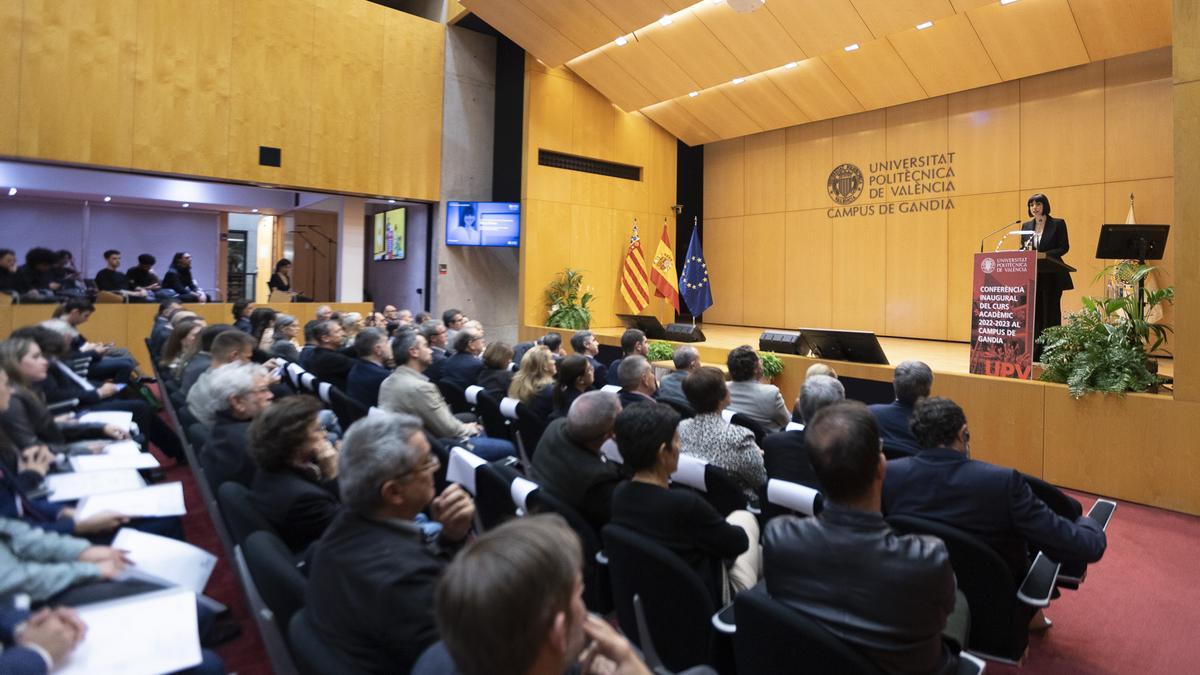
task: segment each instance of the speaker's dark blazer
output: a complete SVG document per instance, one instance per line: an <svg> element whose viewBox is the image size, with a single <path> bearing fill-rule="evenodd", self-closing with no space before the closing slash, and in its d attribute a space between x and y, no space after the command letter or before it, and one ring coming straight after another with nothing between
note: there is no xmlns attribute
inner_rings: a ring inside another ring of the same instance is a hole
<svg viewBox="0 0 1200 675"><path fill-rule="evenodd" d="M1036 250L1061 262L1064 255L1068 252L1070 247L1067 226L1065 220L1048 216L1042 237ZM1038 278L1038 285L1053 284L1054 290L1069 290L1074 288L1070 273L1062 271L1055 273L1040 274ZM1030 219L1022 224L1022 230L1031 232L1035 231L1035 219ZM1022 235L1021 240L1022 246L1026 245L1032 235Z"/></svg>

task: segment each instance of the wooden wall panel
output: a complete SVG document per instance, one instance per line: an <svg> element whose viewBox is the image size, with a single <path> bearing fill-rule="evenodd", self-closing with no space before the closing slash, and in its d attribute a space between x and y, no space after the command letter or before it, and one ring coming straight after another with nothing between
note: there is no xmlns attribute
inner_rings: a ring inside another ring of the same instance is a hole
<svg viewBox="0 0 1200 675"><path fill-rule="evenodd" d="M744 174L745 178L744 209L746 214L778 213L785 210L785 133L782 129L746 137L744 147Z"/></svg>
<svg viewBox="0 0 1200 675"><path fill-rule="evenodd" d="M738 138L727 141L712 143L705 146L704 192L705 196L705 216L709 219L745 214L744 183L745 172L744 163L744 139Z"/></svg>
<svg viewBox="0 0 1200 675"><path fill-rule="evenodd" d="M136 58L137 0L80 3L51 0L26 0L24 11L19 101L19 155L43 159L127 167L131 164L132 148L134 71Z"/></svg>
<svg viewBox="0 0 1200 675"><path fill-rule="evenodd" d="M706 322L741 325L744 319L745 288L743 282L744 248L744 237L743 216L718 218L707 218L703 231L705 256L710 276L714 305L704 313Z"/></svg>
<svg viewBox="0 0 1200 675"><path fill-rule="evenodd" d="M785 189L786 207L788 211L825 207L829 201L825 191L826 183L832 163L833 140L832 136L833 122L827 120L820 122L785 129Z"/></svg>
<svg viewBox="0 0 1200 675"><path fill-rule="evenodd" d="M948 151L948 116L947 97L938 97L885 109L886 128L885 141L887 159L894 160L923 155L944 153Z"/></svg>
<svg viewBox="0 0 1200 675"><path fill-rule="evenodd" d="M655 125L642 114L617 114L613 115L611 156L614 161L643 167L643 181L612 180L612 205L619 210L638 211L648 211L648 195L662 189L658 186L664 179L660 164L662 144L652 130Z"/></svg>
<svg viewBox="0 0 1200 675"><path fill-rule="evenodd" d="M233 39L237 47L232 54L229 144L229 170L231 175L248 180L277 184L308 185L310 104L307 94L311 83L315 11L312 3L298 3L287 0L261 0L253 3L236 3L233 12ZM281 167L264 167L259 164L259 146L281 148Z"/></svg>
<svg viewBox="0 0 1200 675"><path fill-rule="evenodd" d="M532 161L527 157L524 177L526 198L565 202L570 202L571 180L570 172L539 165L536 159L537 149L547 149L570 153L573 141L573 118L575 87L571 79L555 75L526 71L526 83L529 100L541 103L526 110L525 131L527 153L533 152Z"/></svg>
<svg viewBox="0 0 1200 675"><path fill-rule="evenodd" d="M1081 308L1080 296L1103 296L1103 283L1092 281L1106 264L1094 258L1098 238L1104 215L1104 184L1092 184L1067 187L1034 187L1031 192L1043 192L1051 202L1053 214L1067 220L1071 248L1063 260L1079 270L1072 275L1075 288L1063 294L1061 306L1064 314ZM1028 193L1022 201L1027 201Z"/></svg>
<svg viewBox="0 0 1200 675"><path fill-rule="evenodd" d="M970 341L970 310L973 261L985 236L1008 221L1013 221L1018 214L1024 215L1026 197L1018 191L960 196L955 198L956 209L948 212L946 274L946 340ZM985 251L992 251L1001 235L996 235L984 241ZM1014 237L1007 240L1008 248L1013 248ZM1013 225L1012 229L1017 229L1020 225Z"/></svg>
<svg viewBox="0 0 1200 675"><path fill-rule="evenodd" d="M644 86L628 74L626 70L605 52L597 51L580 56L570 62L570 68L594 86L608 99L625 111L639 110L660 100Z"/></svg>
<svg viewBox="0 0 1200 675"><path fill-rule="evenodd" d="M311 146L309 168L310 179L315 183L340 189L379 193L380 137L382 110L380 106L363 104L364 93L381 91L383 86L384 24L389 9L357 0L316 0L316 25L314 53L324 55L314 61L312 88Z"/></svg>
<svg viewBox="0 0 1200 675"><path fill-rule="evenodd" d="M544 297L546 287L561 270L564 255L570 252L570 229L563 224L571 222L572 208L569 203L549 201L526 198L524 202L524 218L520 251L520 280L522 316L524 324L536 326L544 325L547 315ZM600 292L606 291L603 286L593 285ZM586 276L585 283L591 283Z"/></svg>
<svg viewBox="0 0 1200 675"><path fill-rule="evenodd" d="M22 40L23 36L22 27L24 0L12 0L0 4L0 35L7 36L0 44L0 90L8 92L0 101L0 155L16 155L18 150L18 130Z"/></svg>
<svg viewBox="0 0 1200 675"><path fill-rule="evenodd" d="M743 231L743 291L744 305L742 323L755 326L782 326L785 320L785 309L782 300L786 295L785 287L787 283L785 249L780 243L785 241L785 217L783 212L761 215L747 215L744 220Z"/></svg>
<svg viewBox="0 0 1200 675"><path fill-rule="evenodd" d="M834 326L845 329L868 330L883 334L885 327L885 291L886 273L885 237L886 233L885 216L876 215L868 217L848 217L835 220L832 262L833 270L832 316Z"/></svg>
<svg viewBox="0 0 1200 675"><path fill-rule="evenodd" d="M445 26L401 11L386 12L384 25L383 86L379 93L379 106L384 113L380 115L379 150L379 193L435 201L440 197L440 161L441 157ZM402 117L394 111L405 111Z"/></svg>
<svg viewBox="0 0 1200 675"><path fill-rule="evenodd" d="M862 162L864 158L877 158L886 155L886 110L876 110L839 118L833 120L833 155L830 169L839 164L848 162L853 163Z"/></svg>
<svg viewBox="0 0 1200 675"><path fill-rule="evenodd" d="M967 375L950 376L937 373L934 379L932 395L953 399L964 410L971 433L971 454L973 458L1008 467L1036 476L1043 476L1043 455L1050 450L1043 447L1043 430L1047 415L1044 402L1050 387L1026 381ZM1014 414L995 414L999 410L1014 411Z"/></svg>
<svg viewBox="0 0 1200 675"><path fill-rule="evenodd" d="M947 295L947 216L945 211L929 213L887 214L886 219L885 333L930 339L946 339Z"/></svg>
<svg viewBox="0 0 1200 675"><path fill-rule="evenodd" d="M793 329L800 327L823 327L832 325L832 306L833 270L832 266L834 226L822 210L787 212L785 222L784 255L787 262L783 293L785 316L781 326Z"/></svg>
<svg viewBox="0 0 1200 675"><path fill-rule="evenodd" d="M613 241L626 241L628 234L621 235L623 223L614 222L614 213L611 209L573 204L571 208L570 220L571 226L569 256L568 261L561 261L561 253L557 264L583 271L587 285L602 292L595 293L592 310L597 316L606 316L615 312L620 294L612 291L619 288L620 281L619 268L623 257L617 254L618 249L623 255L624 249L613 246ZM647 258L653 257L654 246L648 235L651 228L643 229L644 245Z"/></svg>
<svg viewBox="0 0 1200 675"><path fill-rule="evenodd" d="M1102 182L1104 178L1104 63L1096 63L1025 79L1020 82L1021 112L1021 187L1025 188L1037 185L1050 187Z"/></svg>
<svg viewBox="0 0 1200 675"><path fill-rule="evenodd" d="M1166 48L1105 62L1104 120L1105 144L1105 181L1156 178L1171 175L1173 170L1171 95L1169 84L1171 75L1171 50Z"/></svg>
<svg viewBox="0 0 1200 675"><path fill-rule="evenodd" d="M949 127L949 150L955 153L956 185L959 194L975 194L1018 189L1020 182L1020 148L1021 128L1020 105L1020 84L1015 82L996 85L950 95L948 99Z"/></svg>
<svg viewBox="0 0 1200 675"><path fill-rule="evenodd" d="M212 175L228 175L228 154L231 71L233 36L233 0L208 0L184 3L166 3L155 0L141 0L138 6L133 128L139 130L133 139L133 167L155 171Z"/></svg>

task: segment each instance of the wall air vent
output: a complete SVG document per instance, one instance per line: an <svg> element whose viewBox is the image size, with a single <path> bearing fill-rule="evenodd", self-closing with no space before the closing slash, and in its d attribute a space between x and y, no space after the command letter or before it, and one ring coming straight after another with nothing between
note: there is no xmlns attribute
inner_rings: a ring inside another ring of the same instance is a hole
<svg viewBox="0 0 1200 675"><path fill-rule="evenodd" d="M641 181L642 173L642 167L628 165L572 155L544 149L538 149L538 165L600 175L635 181Z"/></svg>

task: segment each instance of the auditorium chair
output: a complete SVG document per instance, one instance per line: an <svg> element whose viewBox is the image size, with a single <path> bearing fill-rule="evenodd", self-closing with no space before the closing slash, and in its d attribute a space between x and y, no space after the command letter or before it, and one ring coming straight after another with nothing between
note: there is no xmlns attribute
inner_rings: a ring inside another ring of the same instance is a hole
<svg viewBox="0 0 1200 675"><path fill-rule="evenodd" d="M295 665L302 675L327 675L335 673L339 675L365 675L360 671L354 668L320 638L308 618L306 609L302 609L292 616L287 632Z"/></svg>
<svg viewBox="0 0 1200 675"><path fill-rule="evenodd" d="M274 617L274 621L281 631L286 629L292 616L304 607L307 580L296 564L295 557L285 543L273 533L261 530L251 533L242 545L242 553L248 570L261 598Z"/></svg>
<svg viewBox="0 0 1200 675"><path fill-rule="evenodd" d="M478 415L488 437L513 440L514 435L513 431L515 423L504 416L501 412L499 402L490 394L485 391L477 392L476 403L476 408Z"/></svg>
<svg viewBox="0 0 1200 675"><path fill-rule="evenodd" d="M748 502L747 496L735 482L726 470L694 456L681 454L676 471L671 477L672 482L698 491L723 517L736 510L747 509L753 512L758 510Z"/></svg>
<svg viewBox="0 0 1200 675"><path fill-rule="evenodd" d="M663 403L671 407L680 415L682 419L689 419L696 416L695 410L689 405L673 399L667 398L659 398L658 402Z"/></svg>
<svg viewBox="0 0 1200 675"><path fill-rule="evenodd" d="M613 610L611 587L607 565L600 536L578 511L543 488L538 489L528 494L526 501L528 513L555 513L563 517L579 537L582 544L584 585L584 601L590 611L605 615Z"/></svg>
<svg viewBox="0 0 1200 675"><path fill-rule="evenodd" d="M354 422L368 415L367 407L341 390L332 386L329 392L330 399L329 406L337 418L341 427L347 430Z"/></svg>
<svg viewBox="0 0 1200 675"><path fill-rule="evenodd" d="M907 449L895 447L890 445L885 442L883 446L882 451L886 459L890 461L891 460L904 458L914 456L915 453Z"/></svg>
<svg viewBox="0 0 1200 675"><path fill-rule="evenodd" d="M247 487L235 482L228 481L220 485L217 494L218 503L234 544L242 545L253 532L266 531L277 535L273 527L254 505L250 498L250 492Z"/></svg>
<svg viewBox="0 0 1200 675"><path fill-rule="evenodd" d="M756 443L760 448L766 435L765 429L756 421L741 413L734 412L728 419L731 424L743 427L749 430L753 433Z"/></svg>
<svg viewBox="0 0 1200 675"><path fill-rule="evenodd" d="M716 609L709 589L696 571L673 552L655 541L620 525L610 523L603 528L602 537L608 561L614 602L622 632L640 646L639 624L633 602L635 594L640 598L646 620L643 625L657 655L668 670L678 671L702 664L712 665L721 673L734 673L732 642L728 634L715 628L719 622L725 631L733 632L734 627L715 620Z"/></svg>
<svg viewBox="0 0 1200 675"><path fill-rule="evenodd" d="M1028 624L1038 609L1049 604L1059 566L1040 553L1020 586L1015 582L1009 567L996 551L979 538L956 528L939 522L909 516L893 515L886 520L898 532L934 535L945 543L956 576L958 587L967 598L971 612L971 625L968 643L971 651L995 660L1017 664L1023 659L1028 643Z"/></svg>
<svg viewBox="0 0 1200 675"><path fill-rule="evenodd" d="M434 382L453 413L458 414L466 413L470 412L470 407L466 400L463 389L452 383L439 380Z"/></svg>
<svg viewBox="0 0 1200 675"><path fill-rule="evenodd" d="M773 478L769 478L759 491L763 514L760 520L764 523L777 516L790 514L806 517L818 515L823 508L823 497L820 492L809 486Z"/></svg>
<svg viewBox="0 0 1200 675"><path fill-rule="evenodd" d="M531 461L547 425L546 420L529 406L523 403L518 403L515 407L517 418L517 432L524 447L527 459Z"/></svg>
<svg viewBox="0 0 1200 675"><path fill-rule="evenodd" d="M484 530L490 530L509 520L519 516L518 507L514 504L511 487L514 480L520 476L513 468L498 464L484 464L475 469L475 503L477 515Z"/></svg>

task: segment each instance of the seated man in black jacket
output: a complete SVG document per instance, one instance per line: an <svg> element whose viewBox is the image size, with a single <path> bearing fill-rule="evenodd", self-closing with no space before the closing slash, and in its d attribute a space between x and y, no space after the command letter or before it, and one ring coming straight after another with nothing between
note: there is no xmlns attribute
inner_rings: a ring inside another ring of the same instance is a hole
<svg viewBox="0 0 1200 675"><path fill-rule="evenodd" d="M354 341L353 347L359 358L355 361L346 378L347 384L345 393L365 406L369 407L378 405L379 391L382 383L392 372L390 365L393 360L392 344L383 329L375 328L367 328L359 332Z"/></svg>
<svg viewBox="0 0 1200 675"><path fill-rule="evenodd" d="M604 442L613 437L613 426L622 406L616 395L608 392L589 391L580 395L571 406L566 417L556 419L548 425L534 453L532 471L534 480L556 497L576 509L598 532L611 518L612 493L622 478L614 464L605 460L600 450Z"/></svg>
<svg viewBox="0 0 1200 675"><path fill-rule="evenodd" d="M274 397L270 387L270 376L266 367L257 364L238 362L214 372L208 385L215 401L215 419L207 442L201 450L201 458L205 473L214 486L230 480L249 486L254 478L255 465L249 454L249 429L252 422L268 405Z"/></svg>
<svg viewBox="0 0 1200 675"><path fill-rule="evenodd" d="M902 453L915 454L920 451L920 444L910 427L914 406L919 398L930 396L933 379L933 374L929 366L919 361L909 360L901 363L895 368L893 384L896 398L891 404L870 404L869 409L876 418L880 428L880 435L891 456Z"/></svg>
<svg viewBox="0 0 1200 675"><path fill-rule="evenodd" d="M95 277L96 288L101 291L116 293L126 298L139 301L148 301L153 299L153 292L144 288L132 288L126 274L120 271L121 259L121 251L113 249L105 251L103 255L107 266L98 272Z"/></svg>
<svg viewBox="0 0 1200 675"><path fill-rule="evenodd" d="M435 497L434 474L441 464L429 445L416 416L388 412L357 421L344 437L339 464L339 485L345 507L314 548L307 592L307 611L317 634L351 669L371 673L407 673L423 650L438 639L433 610L434 589L452 554L468 535L476 508L467 492L454 483Z"/></svg>
<svg viewBox="0 0 1200 675"><path fill-rule="evenodd" d="M957 666L957 651L941 639L953 610L965 611L965 597L956 599L955 578L947 550L938 538L922 535L898 535L884 521L880 507L886 465L875 420L860 402L838 402L819 411L805 429L811 460L824 488L825 508L818 517L779 516L767 522L764 540L764 570L767 591L774 599L815 620L890 673L955 673ZM966 627L955 621L955 638L961 645Z"/></svg>
<svg viewBox="0 0 1200 675"><path fill-rule="evenodd" d="M808 450L804 444L805 428L786 430L767 435L763 440L764 464L768 478L775 478L801 484L820 490L821 486L808 456ZM795 407L802 421L812 420L820 409L845 399L844 386L835 378L824 375L812 375L805 380Z"/></svg>
<svg viewBox="0 0 1200 675"><path fill-rule="evenodd" d="M174 256L166 274L162 281L162 287L175 292L177 297L184 302L195 302L204 303L208 301L207 295L194 280L192 272L192 257L190 253L184 252L177 252Z"/></svg>
<svg viewBox="0 0 1200 675"><path fill-rule="evenodd" d="M344 391L347 386L347 376L355 364L355 359L340 349L346 335L340 321L328 320L313 326L313 334L316 345L305 362L305 367L321 381L327 382Z"/></svg>
<svg viewBox="0 0 1200 675"><path fill-rule="evenodd" d="M440 380L455 385L464 390L469 386L475 385L484 365L481 358L486 346L482 332L470 327L457 331L453 345L454 354L443 361L440 368Z"/></svg>

